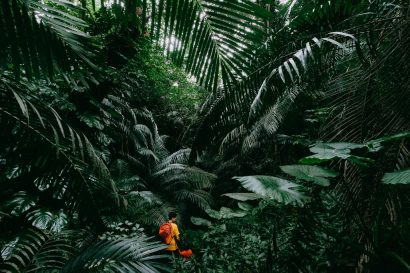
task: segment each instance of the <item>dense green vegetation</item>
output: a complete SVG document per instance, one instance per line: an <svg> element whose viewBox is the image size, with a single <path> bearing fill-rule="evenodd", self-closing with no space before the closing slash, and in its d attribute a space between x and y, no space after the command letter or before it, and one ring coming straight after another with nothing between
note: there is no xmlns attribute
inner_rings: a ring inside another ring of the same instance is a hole
<svg viewBox="0 0 410 273"><path fill-rule="evenodd" d="M223 273L250 272L340 273L345 272L410 272L410 111L410 39L409 0L291 0L287 1L221 0L2 0L0 6L0 212L0 272L219 272ZM180 248L192 248L194 256L189 260L161 255L164 246L158 238L158 228L171 210L177 211L181 237Z"/></svg>

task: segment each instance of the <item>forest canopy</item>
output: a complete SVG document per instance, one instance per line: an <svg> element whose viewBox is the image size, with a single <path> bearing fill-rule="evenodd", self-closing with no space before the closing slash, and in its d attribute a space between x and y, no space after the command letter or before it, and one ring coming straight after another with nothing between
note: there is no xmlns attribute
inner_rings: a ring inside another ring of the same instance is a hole
<svg viewBox="0 0 410 273"><path fill-rule="evenodd" d="M0 0L0 238L0 272L95 272L316 273L361 273L410 272L410 111L410 2L405 0L72 0ZM176 212L180 236L177 247L192 250L194 254L189 259L167 254L158 232L160 225L167 221L169 212Z"/></svg>

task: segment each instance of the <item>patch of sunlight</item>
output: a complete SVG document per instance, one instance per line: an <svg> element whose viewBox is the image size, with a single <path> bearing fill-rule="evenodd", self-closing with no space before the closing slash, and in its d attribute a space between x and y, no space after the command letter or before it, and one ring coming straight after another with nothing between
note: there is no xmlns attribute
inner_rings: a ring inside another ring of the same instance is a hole
<svg viewBox="0 0 410 273"><path fill-rule="evenodd" d="M192 83L196 83L197 82L197 78L195 76L191 75L188 79L189 82Z"/></svg>
<svg viewBox="0 0 410 273"><path fill-rule="evenodd" d="M168 49L167 49L169 46L169 51L172 52L176 50L182 49L181 48L181 41L178 39L173 35L170 38L168 37L165 38L165 44L164 53L166 53ZM164 44L164 39L162 38L159 39L159 44L162 45Z"/></svg>

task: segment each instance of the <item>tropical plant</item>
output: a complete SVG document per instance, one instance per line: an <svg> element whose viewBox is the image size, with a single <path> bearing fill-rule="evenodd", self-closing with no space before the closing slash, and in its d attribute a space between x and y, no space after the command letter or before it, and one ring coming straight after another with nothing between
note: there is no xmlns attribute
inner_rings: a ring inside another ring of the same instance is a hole
<svg viewBox="0 0 410 273"><path fill-rule="evenodd" d="M187 261L177 259L173 261L173 266L174 272L189 272L198 271L210 273L213 272L225 272L229 273L238 272L260 272L265 265L266 255L265 251L268 247L270 239L270 226L266 224L267 217L263 219L256 216L249 215L242 218L224 219L215 223L206 230L200 230L190 231L186 236L190 243L190 246L193 250L195 256L191 259ZM265 220L265 224L261 223Z"/></svg>
<svg viewBox="0 0 410 273"><path fill-rule="evenodd" d="M165 248L161 243L151 241L145 235L137 237L106 240L101 240L85 248L81 246L80 240L84 238L84 234L72 231L67 231L56 233L31 229L23 230L22 234L5 249L6 253L1 254L7 259L0 267L0 272L48 272L58 270L62 272L94 272L97 270L103 270L107 272L125 272L128 270L133 270L133 272L163 272L164 268L164 261L169 257L162 255L151 255Z"/></svg>
<svg viewBox="0 0 410 273"><path fill-rule="evenodd" d="M1 152L3 157L7 158L3 165L5 176L2 180L2 187L7 190L2 191L2 199L6 200L16 193L22 191L27 191L29 198L40 196L40 203L51 203L56 202L56 209L66 208L71 210L84 209L81 214L95 217L99 206L96 196L104 196L115 204L116 192L107 167L91 143L85 135L78 132L63 120L56 110L42 102L39 98L32 94L32 88L29 84L18 83L10 76L3 75L0 88L2 103L0 108L3 128L3 139L8 139L10 143L5 143ZM87 206L83 205L84 200L88 200ZM30 139L25 139L25 136L30 136ZM19 137L20 141L14 141ZM12 140L9 135L14 136Z"/></svg>
<svg viewBox="0 0 410 273"><path fill-rule="evenodd" d="M157 262L168 258L170 258L164 255L151 255L154 253L164 249L164 245L158 242L149 242L147 237L136 237L138 238L107 240L102 240L90 246L77 257L64 266L61 272L97 272L102 270L109 272L138 272L142 273L147 272L153 272L157 273L167 271L167 267L165 267L164 262Z"/></svg>
<svg viewBox="0 0 410 273"><path fill-rule="evenodd" d="M0 230L7 230L0 237L0 272L15 272L158 272L170 270L167 259L158 254L165 246L150 238L171 208L179 211L181 238L190 243L196 256L189 261L173 260L174 270L182 272L408 272L410 264L408 224L409 142L409 68L408 1L320 0L265 1L243 0L137 0L68 0L3 0L0 6L0 29L4 34L0 46L0 174Z"/></svg>
<svg viewBox="0 0 410 273"><path fill-rule="evenodd" d="M186 72L195 77L198 83L209 90L216 92L218 87L221 83L226 84L244 76L250 68L254 66L256 51L262 48L261 44L266 38L267 31L266 22L271 18L271 14L262 7L250 0L242 1L202 1L186 0L170 1L166 0L144 1L119 0L113 4L114 16L124 28L115 28L125 30L131 30L130 26L139 25L139 33L143 32L145 36L150 36L176 64L185 68ZM102 12L106 12L106 8L112 4L105 1L101 1ZM88 1L95 8L95 1L82 0L82 6L87 7Z"/></svg>
<svg viewBox="0 0 410 273"><path fill-rule="evenodd" d="M252 66L255 59L255 51L260 47L266 36L266 29L265 20L270 18L270 13L251 1L200 1L183 0L179 1L153 1L151 6L145 5L143 16L149 16L151 20L149 28L151 34L164 48L173 61L180 65L183 65L188 73L194 76L199 84L204 86L210 90L216 91L221 77L224 85L239 78Z"/></svg>
<svg viewBox="0 0 410 273"><path fill-rule="evenodd" d="M191 149L182 149L170 154L165 147L164 141L164 137L159 135L157 127L150 112L143 112L130 112L137 119L125 121L115 133L119 136L112 136L113 139L125 138L126 142L118 142L117 144L122 146L117 148L119 161L117 166L121 166L123 173L133 173L134 175L127 179L120 179L118 186L125 193L125 197L131 200L137 197L142 198L149 202L158 202L164 206L162 210L158 210L158 207L154 207L153 210L144 210L141 221L159 224L164 221L166 208L179 206L181 210L186 205L191 204L199 208L204 209L208 208L211 201L210 195L205 190L211 187L214 179L214 175L195 167L187 166L188 156ZM141 204L136 203L138 207Z"/></svg>
<svg viewBox="0 0 410 273"><path fill-rule="evenodd" d="M50 232L33 229L27 229L22 232L21 236L17 237L6 249L7 253L2 253L2 257L6 257L6 262L0 266L0 272L49 272L53 270L60 270L64 264L66 264L70 256L71 256L77 252L75 245L71 244L78 234L68 231L57 233Z"/></svg>

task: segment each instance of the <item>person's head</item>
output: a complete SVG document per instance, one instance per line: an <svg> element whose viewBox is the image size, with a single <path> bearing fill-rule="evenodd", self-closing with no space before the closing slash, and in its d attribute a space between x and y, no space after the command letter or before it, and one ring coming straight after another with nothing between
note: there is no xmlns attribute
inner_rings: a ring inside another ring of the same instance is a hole
<svg viewBox="0 0 410 273"><path fill-rule="evenodd" d="M168 214L168 218L171 222L175 223L176 222L176 218L177 216L176 212L171 212Z"/></svg>

